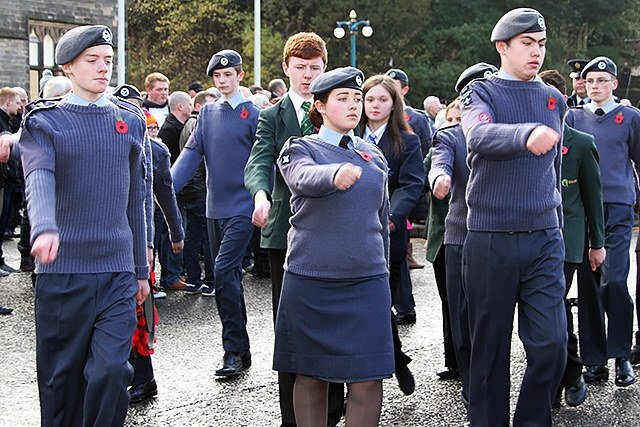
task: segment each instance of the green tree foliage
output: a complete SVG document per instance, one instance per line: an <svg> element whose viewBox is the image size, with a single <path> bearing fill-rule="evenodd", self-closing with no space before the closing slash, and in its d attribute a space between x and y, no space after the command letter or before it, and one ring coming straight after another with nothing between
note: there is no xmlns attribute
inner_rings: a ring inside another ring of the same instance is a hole
<svg viewBox="0 0 640 427"><path fill-rule="evenodd" d="M566 75L569 71L565 61L577 57L590 58L604 54L619 62L628 61L631 66L638 65L637 55L640 43L625 43L625 39L638 39L640 0L618 0L615 5L599 0L406 0L355 0L348 4L341 0L325 0L320 3L309 0L262 0L262 53L261 70L263 87L271 78L284 78L281 68L283 44L289 36L300 31L314 31L326 40L329 53L328 69L350 64L350 34L339 40L332 35L336 22L348 20L350 10L355 8L359 19L369 19L375 32L370 39L357 34L357 65L367 76L384 72L391 66L404 69L410 77L410 90L407 97L412 105L420 107L425 95L435 95L451 101L456 95L454 87L458 75L467 67L482 60L499 66L499 56L489 38L493 27L502 14L516 7L534 7L546 17L548 29L547 55L543 69L556 68ZM210 3L191 0L167 0L163 2L144 0L129 0L129 73L133 82L139 85L149 71L160 70L177 83L186 84L195 79L205 80L204 71L211 54L221 48L233 48L242 53L245 59L246 85L253 83L253 2L249 0L216 0Z"/></svg>

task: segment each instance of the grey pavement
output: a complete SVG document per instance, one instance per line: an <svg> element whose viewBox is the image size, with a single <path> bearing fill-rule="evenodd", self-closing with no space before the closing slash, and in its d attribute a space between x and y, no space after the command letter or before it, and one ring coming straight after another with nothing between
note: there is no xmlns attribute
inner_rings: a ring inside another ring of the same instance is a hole
<svg viewBox="0 0 640 427"><path fill-rule="evenodd" d="M253 365L236 380L218 382L213 374L222 356L221 329L214 298L187 295L180 291L169 292L168 298L157 303L160 318L157 346L153 361L159 392L157 397L146 403L131 406L125 426L179 427L202 426L279 426L279 412L276 374L272 369L273 329L269 280L246 275L244 282ZM440 381L435 374L444 368L440 303L431 267L428 263L423 270L412 270L418 319L416 324L399 326L405 351L414 359L410 366L416 378L416 390L412 396L404 396L398 388L395 378L384 381L384 398L380 426L461 426L465 424L465 410L459 398L460 383L456 381ZM34 296L28 273L19 273L0 279L0 305L15 309L12 315L0 316L0 427L31 427L40 425L35 360ZM582 406L573 409L564 405L554 410L554 426L578 427L613 426L640 426L640 384L635 384L627 388L615 387L612 374L608 382L588 386L588 397ZM525 365L524 351L517 337L517 323L515 321L512 350L512 379L511 406L514 410ZM3 247L9 264L17 267L19 260L15 241L7 241ZM424 260L423 240L415 239L414 244L416 259ZM635 266L633 262L629 289L635 291ZM609 365L613 373L612 360Z"/></svg>

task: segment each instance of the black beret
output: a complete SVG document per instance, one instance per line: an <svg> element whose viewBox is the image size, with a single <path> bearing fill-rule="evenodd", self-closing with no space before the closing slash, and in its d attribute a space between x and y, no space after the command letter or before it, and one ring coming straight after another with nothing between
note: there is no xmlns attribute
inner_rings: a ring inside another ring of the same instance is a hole
<svg viewBox="0 0 640 427"><path fill-rule="evenodd" d="M364 80L364 75L361 70L353 67L340 67L322 74L313 81L310 86L310 92L315 95L328 92L336 88L348 88L361 90L361 87Z"/></svg>
<svg viewBox="0 0 640 427"><path fill-rule="evenodd" d="M572 71L569 76L571 78L576 78L580 77L580 73L589 62L588 60L580 59L572 59L567 62L567 64L571 69Z"/></svg>
<svg viewBox="0 0 640 427"><path fill-rule="evenodd" d="M112 46L112 33L108 26L101 25L95 25L91 26L82 26L74 28L66 32L60 39L55 50L55 60L58 65L63 65L71 62L81 54L86 49L90 47L104 45Z"/></svg>
<svg viewBox="0 0 640 427"><path fill-rule="evenodd" d="M608 57L601 56L595 58L588 63L583 69L581 73L581 78L586 78L586 74L590 71L600 71L607 72L617 77L617 67L615 63Z"/></svg>
<svg viewBox="0 0 640 427"><path fill-rule="evenodd" d="M476 64L469 67L463 71L459 77L455 86L455 90L458 92L461 92L467 84L476 79L488 77L490 75L498 72L498 69L493 65L482 62Z"/></svg>
<svg viewBox="0 0 640 427"><path fill-rule="evenodd" d="M123 99L135 99L143 101L141 94L138 89L134 86L129 84L122 84L114 89L113 96Z"/></svg>
<svg viewBox="0 0 640 427"><path fill-rule="evenodd" d="M188 86L188 90L193 90L197 92L203 91L204 89L204 88L200 82L196 81L194 82L193 82Z"/></svg>
<svg viewBox="0 0 640 427"><path fill-rule="evenodd" d="M240 54L236 51L227 49L214 54L209 62L207 69L207 75L212 76L214 70L237 66L242 64L242 58Z"/></svg>
<svg viewBox="0 0 640 427"><path fill-rule="evenodd" d="M491 42L506 41L520 34L538 32L547 30L544 18L537 10L529 8L518 8L508 12L502 16L493 29L491 36Z"/></svg>
<svg viewBox="0 0 640 427"><path fill-rule="evenodd" d="M385 74L395 80L406 82L408 83L409 81L407 74L403 71L399 69L389 69Z"/></svg>

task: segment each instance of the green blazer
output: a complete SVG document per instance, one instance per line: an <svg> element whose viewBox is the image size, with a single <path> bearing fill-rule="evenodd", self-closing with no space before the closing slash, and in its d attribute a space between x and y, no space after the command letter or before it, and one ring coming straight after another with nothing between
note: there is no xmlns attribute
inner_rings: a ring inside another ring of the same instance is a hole
<svg viewBox="0 0 640 427"><path fill-rule="evenodd" d="M593 136L570 127L565 124L563 141L562 174L561 186L562 190L564 225L563 223L563 235L566 249L565 262L582 263L584 254L585 234L588 229L589 247L597 249L604 247L604 220L602 190L599 163L599 156Z"/></svg>
<svg viewBox="0 0 640 427"><path fill-rule="evenodd" d="M430 193L430 198L427 237L426 258L429 262L434 262L444 242L445 226L445 219L449 209L449 204L450 194L441 200L435 197ZM429 186L428 175L430 170L433 148L431 148L424 160L425 176L425 184L423 193L429 192Z"/></svg>
<svg viewBox="0 0 640 427"><path fill-rule="evenodd" d="M245 168L245 186L253 198L259 190L264 190L272 203L266 227L262 229L261 247L271 249L287 249L287 233L290 227L289 220L291 215L290 204L291 193L278 168L275 166L275 178L272 191L272 172L284 143L292 136L302 136L296 113L287 93L281 100L274 105L265 109L260 112L256 135L257 139L253 147L247 164Z"/></svg>

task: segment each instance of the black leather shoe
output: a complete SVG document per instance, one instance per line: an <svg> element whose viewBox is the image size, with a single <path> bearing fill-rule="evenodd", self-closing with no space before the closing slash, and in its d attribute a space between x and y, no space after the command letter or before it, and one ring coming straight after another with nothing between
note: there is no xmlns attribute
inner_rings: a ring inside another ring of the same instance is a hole
<svg viewBox="0 0 640 427"><path fill-rule="evenodd" d="M628 358L617 358L615 365L616 370L615 385L625 387L635 383L635 375L632 367L630 362Z"/></svg>
<svg viewBox="0 0 640 427"><path fill-rule="evenodd" d="M12 313L13 309L10 308L0 307L0 315L8 315Z"/></svg>
<svg viewBox="0 0 640 427"><path fill-rule="evenodd" d="M587 366L583 374L584 382L589 383L609 380L608 379L609 375L609 371L607 365L596 365L592 366Z"/></svg>
<svg viewBox="0 0 640 427"><path fill-rule="evenodd" d="M238 376L242 370L251 366L251 354L249 350L242 353L225 352L222 363L222 367L215 371L215 375L224 378L234 378Z"/></svg>
<svg viewBox="0 0 640 427"><path fill-rule="evenodd" d="M130 403L138 403L157 395L157 385L154 379L139 385L129 387L130 399Z"/></svg>
<svg viewBox="0 0 640 427"><path fill-rule="evenodd" d="M410 395L414 392L415 388L415 381L413 376L411 372L407 366L397 371L396 373L396 378L398 382L399 387L405 395Z"/></svg>
<svg viewBox="0 0 640 427"><path fill-rule="evenodd" d="M447 370L437 373L438 377L442 380L450 380L460 378L460 374L458 369L455 369L447 368Z"/></svg>
<svg viewBox="0 0 640 427"><path fill-rule="evenodd" d="M415 324L416 322L416 314L415 310L411 310L405 313L397 313L395 317L395 323L399 325L402 324Z"/></svg>
<svg viewBox="0 0 640 427"><path fill-rule="evenodd" d="M582 376L574 382L567 385L565 389L565 401L569 407L570 406L574 407L583 403L586 398L587 391L585 382Z"/></svg>

